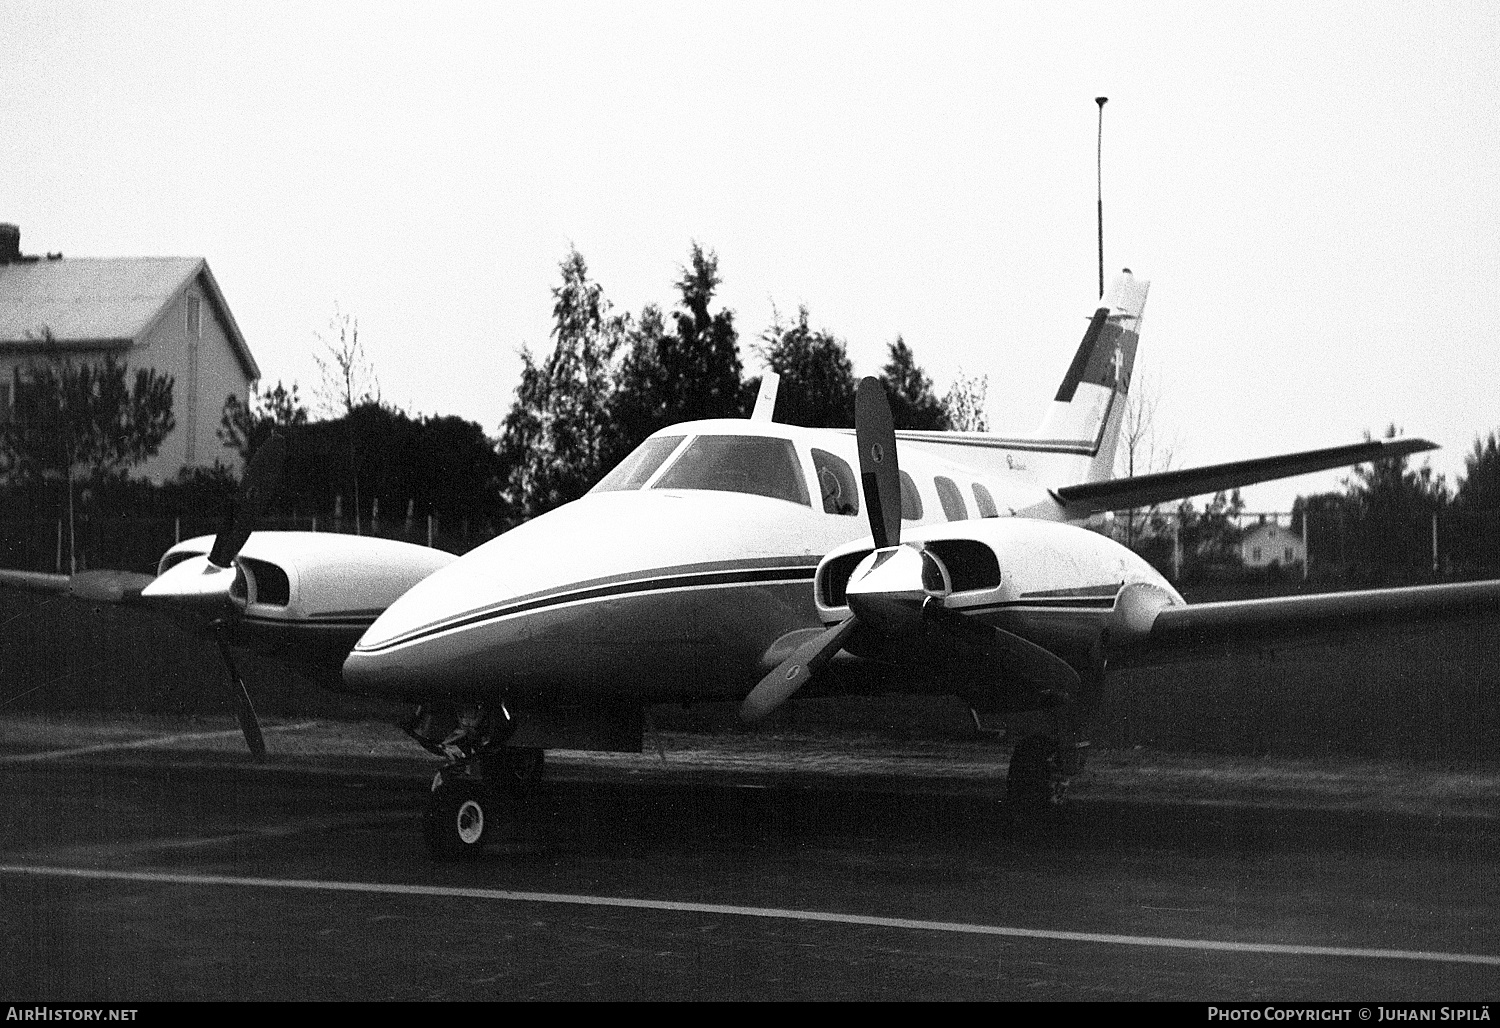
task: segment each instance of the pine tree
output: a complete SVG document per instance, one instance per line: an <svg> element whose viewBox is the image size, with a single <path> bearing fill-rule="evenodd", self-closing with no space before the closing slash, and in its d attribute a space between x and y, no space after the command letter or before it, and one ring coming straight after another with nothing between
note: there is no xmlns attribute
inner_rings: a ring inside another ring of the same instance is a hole
<svg viewBox="0 0 1500 1028"><path fill-rule="evenodd" d="M619 459L656 430L682 421L743 416L742 371L732 310L709 311L719 282L717 254L706 252L695 242L691 247L689 263L676 285L680 295L678 309L672 312L673 330L668 332L660 307L649 304L628 331L629 348L619 368L612 408L617 433L612 447L610 464Z"/></svg>
<svg viewBox="0 0 1500 1028"><path fill-rule="evenodd" d="M826 331L810 330L808 309L802 305L795 324L785 325L773 312L773 323L763 334L759 351L766 364L781 377L778 401L778 420L791 424L817 428L844 428L853 427L856 385L845 343Z"/></svg>
<svg viewBox="0 0 1500 1028"><path fill-rule="evenodd" d="M932 392L932 381L916 363L913 353L899 334L888 348L888 360L881 373L890 403L895 428L915 430L946 430L952 426L943 402Z"/></svg>

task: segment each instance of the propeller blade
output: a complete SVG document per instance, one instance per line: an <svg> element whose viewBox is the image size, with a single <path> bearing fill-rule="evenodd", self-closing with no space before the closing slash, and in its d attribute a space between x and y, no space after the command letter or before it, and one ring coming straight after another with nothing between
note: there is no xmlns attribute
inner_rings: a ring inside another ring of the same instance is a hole
<svg viewBox="0 0 1500 1028"><path fill-rule="evenodd" d="M208 560L219 568L228 567L243 546L267 508L281 479L285 464L286 444L285 438L274 434L257 452L247 468L236 497L231 517L223 530L218 533Z"/></svg>
<svg viewBox="0 0 1500 1028"><path fill-rule="evenodd" d="M237 719L248 747L256 761L265 761L267 751L257 715L243 681L236 677L230 684L231 691L235 693Z"/></svg>
<svg viewBox="0 0 1500 1028"><path fill-rule="evenodd" d="M859 384L856 399L856 430L862 486L872 534L877 550L900 543L902 503L896 441L891 410L883 386L877 378L865 377Z"/></svg>
<svg viewBox="0 0 1500 1028"><path fill-rule="evenodd" d="M68 581L68 593L73 597L90 602L119 603L133 601L139 597L143 588L155 580L153 576L133 572L101 569L76 573Z"/></svg>
<svg viewBox="0 0 1500 1028"><path fill-rule="evenodd" d="M961 612L944 607L936 597L930 597L923 606L923 614L930 621L994 654L998 663L997 670L1006 677L1024 680L1042 689L1072 693L1080 684L1080 676L1072 666L1049 650L1019 635L984 623Z"/></svg>
<svg viewBox="0 0 1500 1028"><path fill-rule="evenodd" d="M264 761L266 754L266 748L258 718L246 686L236 669L230 650L220 628L215 629L215 639L228 673L226 682L236 705L236 716L248 747L255 760Z"/></svg>
<svg viewBox="0 0 1500 1028"><path fill-rule="evenodd" d="M786 660L761 680L742 703L740 709L741 719L747 722L757 721L779 706L810 680L841 647L856 625L856 618L851 617L799 646Z"/></svg>

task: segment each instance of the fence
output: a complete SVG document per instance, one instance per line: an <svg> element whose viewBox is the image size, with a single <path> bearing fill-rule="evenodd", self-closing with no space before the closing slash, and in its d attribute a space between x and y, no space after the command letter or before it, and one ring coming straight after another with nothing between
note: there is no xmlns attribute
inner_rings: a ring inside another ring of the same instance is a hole
<svg viewBox="0 0 1500 1028"><path fill-rule="evenodd" d="M1226 515L1230 532L1217 538L1234 569L1376 584L1388 579L1455 578L1500 574L1500 509L1468 510L1453 507L1437 512L1414 511L1363 521L1341 510L1312 510L1296 521L1291 512L1239 512ZM1185 552L1181 540L1181 517L1174 509L1146 512L1120 512L1103 520L1098 529L1143 554L1173 581L1183 577L1185 568L1203 555ZM1280 529L1274 541L1251 534L1264 525Z"/></svg>
<svg viewBox="0 0 1500 1028"><path fill-rule="evenodd" d="M0 518L0 568L65 573L99 567L154 573L160 555L178 541L219 532L222 520L204 516L155 517L98 515L77 516L70 532L66 518ZM355 522L342 518L290 517L264 519L259 527L266 530L293 530L368 535L435 547L455 553L464 553L496 536L501 529L490 520L446 519L433 515L423 518Z"/></svg>

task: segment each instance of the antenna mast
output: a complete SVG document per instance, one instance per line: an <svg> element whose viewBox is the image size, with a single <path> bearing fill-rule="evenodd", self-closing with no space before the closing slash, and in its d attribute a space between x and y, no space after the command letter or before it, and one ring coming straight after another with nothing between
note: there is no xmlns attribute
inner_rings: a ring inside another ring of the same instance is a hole
<svg viewBox="0 0 1500 1028"><path fill-rule="evenodd" d="M1097 203L1098 219L1099 279L1099 295L1102 300L1104 293L1104 257L1102 191L1102 113L1108 98L1101 96L1094 99L1099 108L1097 162L1098 199Z"/></svg>

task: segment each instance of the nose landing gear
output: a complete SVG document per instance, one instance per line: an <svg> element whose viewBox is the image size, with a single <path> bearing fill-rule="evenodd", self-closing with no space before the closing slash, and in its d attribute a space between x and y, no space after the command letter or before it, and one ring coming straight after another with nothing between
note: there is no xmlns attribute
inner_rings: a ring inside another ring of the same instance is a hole
<svg viewBox="0 0 1500 1028"><path fill-rule="evenodd" d="M423 833L430 855L436 859L450 860L477 856L495 823L503 818L501 793L477 778L462 776L445 779L445 772L439 772L434 781L423 823Z"/></svg>
<svg viewBox="0 0 1500 1028"><path fill-rule="evenodd" d="M430 854L434 859L447 860L473 857L506 826L513 825L527 792L540 778L544 763L544 750L506 746L518 724L503 703L494 705L424 705L403 729L425 748L448 761L434 778L424 818L423 833Z"/></svg>

